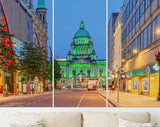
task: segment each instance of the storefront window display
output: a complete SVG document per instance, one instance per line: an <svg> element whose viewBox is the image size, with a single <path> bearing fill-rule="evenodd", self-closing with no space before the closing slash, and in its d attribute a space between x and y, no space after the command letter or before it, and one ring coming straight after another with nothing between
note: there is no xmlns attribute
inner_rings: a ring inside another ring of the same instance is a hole
<svg viewBox="0 0 160 127"><path fill-rule="evenodd" d="M138 89L138 80L133 80L133 89Z"/></svg>
<svg viewBox="0 0 160 127"><path fill-rule="evenodd" d="M146 95L149 96L149 78L150 77L146 76L142 78L142 88L141 93L142 95Z"/></svg>
<svg viewBox="0 0 160 127"><path fill-rule="evenodd" d="M143 78L142 81L142 91L148 91L148 89L149 83L148 78Z"/></svg>

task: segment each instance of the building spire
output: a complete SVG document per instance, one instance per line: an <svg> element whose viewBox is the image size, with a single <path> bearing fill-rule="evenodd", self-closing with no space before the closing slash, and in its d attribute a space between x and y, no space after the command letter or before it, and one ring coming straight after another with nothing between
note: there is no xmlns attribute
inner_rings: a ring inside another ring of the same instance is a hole
<svg viewBox="0 0 160 127"><path fill-rule="evenodd" d="M38 0L38 3L37 8L46 8L45 4L45 0Z"/></svg>
<svg viewBox="0 0 160 127"><path fill-rule="evenodd" d="M80 29L85 29L84 24L84 23L85 22L81 21Z"/></svg>

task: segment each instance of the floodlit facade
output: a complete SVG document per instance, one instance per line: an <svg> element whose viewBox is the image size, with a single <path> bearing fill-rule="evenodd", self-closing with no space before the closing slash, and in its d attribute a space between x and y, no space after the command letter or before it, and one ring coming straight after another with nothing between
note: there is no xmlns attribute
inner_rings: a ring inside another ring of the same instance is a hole
<svg viewBox="0 0 160 127"><path fill-rule="evenodd" d="M128 92L154 97L158 97L159 87L159 75L158 68L155 56L156 51L160 51L160 38L159 34L160 22L160 11L159 7L160 5L160 1L158 0L125 0L124 3L125 8L124 10L123 17L122 38L122 55L123 63L122 61L123 69L123 75L124 73L125 77L123 80L123 86L125 86L125 90Z"/></svg>
<svg viewBox="0 0 160 127"><path fill-rule="evenodd" d="M114 76L114 66L113 68L114 62L114 60L115 56L114 58L115 53L114 48L113 36L115 32L115 26L114 26L116 19L118 15L118 13L112 13L110 19L109 18L108 31L108 79L109 77L108 81L108 85L110 86L115 83L113 82Z"/></svg>
<svg viewBox="0 0 160 127"><path fill-rule="evenodd" d="M66 59L57 59L59 66L60 64L61 70L61 77L62 77L58 83L58 86L61 87L66 86L64 87L79 88L86 87L87 82L90 80L96 80L100 83L98 84L105 87L106 83L106 60L98 60L98 58L94 49L90 34L85 28L83 21L82 20L80 27L80 29L76 32L74 36L73 41L71 44L71 51L68 52L67 57Z"/></svg>
<svg viewBox="0 0 160 127"><path fill-rule="evenodd" d="M114 25L115 27L115 33L113 34L113 38L112 38L114 43L113 47L114 53L115 53L113 59L114 57L113 62L113 75L112 77L114 81L114 85L117 86L118 86L119 83L120 85L121 79L120 81L121 77L121 64L122 60L121 45L121 41L122 27L123 23L122 25L122 17L123 11L123 7L122 7L120 12L119 13L117 17Z"/></svg>
<svg viewBox="0 0 160 127"><path fill-rule="evenodd" d="M45 0L38 0L38 2L37 6L36 11L33 11L33 42L37 45L41 47L45 47L47 51L48 45L47 43L48 39L48 35L47 37L48 29L47 19L46 17L47 13L47 9L45 4Z"/></svg>

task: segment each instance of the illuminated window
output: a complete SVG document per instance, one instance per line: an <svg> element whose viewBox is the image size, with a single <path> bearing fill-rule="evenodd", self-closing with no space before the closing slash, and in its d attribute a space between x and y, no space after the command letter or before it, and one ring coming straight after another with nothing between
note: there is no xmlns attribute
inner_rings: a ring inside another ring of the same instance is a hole
<svg viewBox="0 0 160 127"><path fill-rule="evenodd" d="M101 77L102 75L103 77L103 70L101 70L99 72Z"/></svg>
<svg viewBox="0 0 160 127"><path fill-rule="evenodd" d="M90 76L91 72L91 70L88 70L87 73L88 76Z"/></svg>
<svg viewBox="0 0 160 127"><path fill-rule="evenodd" d="M76 70L72 71L72 75L75 76L76 75L76 71L74 71Z"/></svg>
<svg viewBox="0 0 160 127"><path fill-rule="evenodd" d="M64 77L64 71L61 72L61 77Z"/></svg>
<svg viewBox="0 0 160 127"><path fill-rule="evenodd" d="M160 39L159 29L160 27L160 16L159 16L153 21L152 26L152 43L153 43Z"/></svg>

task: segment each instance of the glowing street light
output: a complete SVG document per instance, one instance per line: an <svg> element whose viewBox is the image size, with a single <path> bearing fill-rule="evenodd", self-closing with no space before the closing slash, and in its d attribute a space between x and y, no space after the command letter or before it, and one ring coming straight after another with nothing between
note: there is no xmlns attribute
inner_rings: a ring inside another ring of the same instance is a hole
<svg viewBox="0 0 160 127"><path fill-rule="evenodd" d="M122 62L125 62L125 59L122 59Z"/></svg>
<svg viewBox="0 0 160 127"><path fill-rule="evenodd" d="M155 32L159 34L160 33L160 29L156 29L158 30Z"/></svg>
<svg viewBox="0 0 160 127"><path fill-rule="evenodd" d="M139 52L138 51L137 49L133 49L133 53L135 54Z"/></svg>

